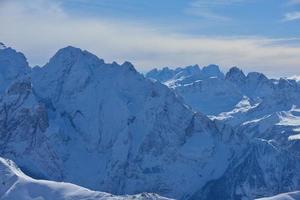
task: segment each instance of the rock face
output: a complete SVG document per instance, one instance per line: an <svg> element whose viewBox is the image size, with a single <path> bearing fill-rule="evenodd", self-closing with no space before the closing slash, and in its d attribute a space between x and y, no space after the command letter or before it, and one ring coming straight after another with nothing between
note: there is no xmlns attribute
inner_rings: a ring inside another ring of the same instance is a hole
<svg viewBox="0 0 300 200"><path fill-rule="evenodd" d="M25 57L22 53L17 52L13 49L11 48L7 48L4 44L0 42L0 52L1 50L0 57L0 93L3 93L8 86L14 81L20 77L23 76L30 71L28 64Z"/></svg>
<svg viewBox="0 0 300 200"><path fill-rule="evenodd" d="M54 200L87 200L85 199L94 200L157 200L172 200L165 198L161 197L155 194L147 193L129 196L130 195L122 196L114 196L110 194L101 192L97 192L86 189L72 184L66 183L59 183L51 181L36 180L29 177L24 174L16 165L13 161L5 159L0 157L0 181L1 185L0 190L0 198L3 200L17 200L21 199L32 200L37 199Z"/></svg>
<svg viewBox="0 0 300 200"><path fill-rule="evenodd" d="M14 160L25 173L35 178L69 182L92 189L117 194L134 194L144 192L153 192L165 196L178 199L252 199L256 197L272 195L299 187L299 162L290 151L277 144L261 139L255 140L223 122L233 123L229 120L212 120L202 114L191 109L198 110L191 103L188 107L184 102L187 98L178 96L181 89L190 88L192 96L201 88L200 95L206 94L202 101L214 100L214 95L220 93L221 98L215 97L218 102L224 97L231 98L231 102L221 106L210 112L218 112L229 105L237 109L255 108L258 101L234 90L233 86L239 88L232 81L237 77L242 82L241 87L253 90L252 80L259 80L262 87L269 88L269 82L263 76L256 74L246 77L223 75L217 66L213 65L201 69L197 66L191 66L186 70L181 68L174 71L166 69L162 76L164 80L175 76L176 80L170 80L168 85L174 89L170 89L161 83L152 81L139 74L128 61L121 65L115 63L109 64L90 53L74 47L67 47L58 51L44 67L29 68L25 58L24 64L11 67L12 74L21 74L12 79L4 79L10 85L1 92L0 111L0 156ZM279 81L276 86L290 93L289 82ZM277 101L292 97L297 100L293 93L285 94ZM2 49L0 53L0 57L5 57L7 49ZM290 112L294 114L298 107L294 107ZM11 58L16 57L21 55L15 52ZM263 105L262 110L271 108ZM224 87L228 90L229 94L223 91ZM274 103L275 110L280 108ZM285 103L282 108L289 107ZM235 102L240 102L237 107ZM257 88L257 94L261 94Z"/></svg>

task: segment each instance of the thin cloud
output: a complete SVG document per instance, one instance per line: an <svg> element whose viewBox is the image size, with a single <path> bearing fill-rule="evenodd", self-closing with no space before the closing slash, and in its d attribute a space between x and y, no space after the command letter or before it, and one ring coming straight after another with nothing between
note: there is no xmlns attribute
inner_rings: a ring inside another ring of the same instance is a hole
<svg viewBox="0 0 300 200"><path fill-rule="evenodd" d="M300 4L300 0L290 0L289 3L291 5Z"/></svg>
<svg viewBox="0 0 300 200"><path fill-rule="evenodd" d="M217 0L213 1L207 0L195 0L191 2L191 6L198 7L213 7L220 6L237 5L245 1L246 0Z"/></svg>
<svg viewBox="0 0 300 200"><path fill-rule="evenodd" d="M284 17L283 21L289 21L300 20L300 11L298 11L294 12L286 13Z"/></svg>
<svg viewBox="0 0 300 200"><path fill-rule="evenodd" d="M77 46L90 51L109 62L115 61L122 62L126 60L132 61L139 70L145 71L158 66L177 66L195 64L206 65L212 63L217 63L226 68L237 64L247 71L261 71L273 75L279 74L287 76L300 73L299 62L300 46L290 45L284 41L289 39L280 39L249 37L230 37L232 38L201 36L194 36L178 34L173 32L162 32L158 26L147 26L147 25L130 21L122 21L94 18L88 18L68 15L60 6L59 2L47 4L54 1L38 0L33 0L31 5L20 0L21 1L7 1L0 6L0 22L1 26L0 37L0 41L4 42L8 46L12 46L25 53L32 65L46 63L50 57L60 48L69 45ZM49 6L53 6L51 11L44 12Z"/></svg>
<svg viewBox="0 0 300 200"><path fill-rule="evenodd" d="M238 5L244 1L245 0L217 0L213 1L209 0L194 0L189 3L189 6L183 11L187 14L211 20L218 21L230 21L231 19L230 17L222 15L215 11L216 8Z"/></svg>
<svg viewBox="0 0 300 200"><path fill-rule="evenodd" d="M206 19L217 21L230 21L231 19L229 17L217 14L216 13L206 9L201 8L201 9L193 7L188 7L190 8L185 9L184 13L194 16L199 17Z"/></svg>

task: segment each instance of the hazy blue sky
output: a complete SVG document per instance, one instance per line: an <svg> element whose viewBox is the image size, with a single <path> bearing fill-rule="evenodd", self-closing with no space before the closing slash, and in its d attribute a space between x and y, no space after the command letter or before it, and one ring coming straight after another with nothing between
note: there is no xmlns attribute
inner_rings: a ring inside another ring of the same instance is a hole
<svg viewBox="0 0 300 200"><path fill-rule="evenodd" d="M149 24L158 25L188 34L201 35L230 36L251 36L255 35L260 36L283 37L296 37L300 36L300 0L289 1L287 0L147 0L67 0L62 4L66 10L77 15L86 15L118 19L144 22Z"/></svg>
<svg viewBox="0 0 300 200"><path fill-rule="evenodd" d="M139 70L145 71L153 67L176 66L195 64L204 65L212 63L219 64L224 70L234 65L238 65L246 71L258 70L273 76L300 74L300 0L162 0L34 0L30 1L18 0L0 0L0 40L8 45L24 52L32 65L45 63L56 50L67 45L73 45L89 50L110 63L114 60L121 62L128 60L134 63Z"/></svg>

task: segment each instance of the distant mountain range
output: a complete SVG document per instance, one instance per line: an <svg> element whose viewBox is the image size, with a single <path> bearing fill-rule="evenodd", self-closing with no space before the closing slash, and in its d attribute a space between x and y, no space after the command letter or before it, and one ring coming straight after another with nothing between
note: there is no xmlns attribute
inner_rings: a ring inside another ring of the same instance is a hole
<svg viewBox="0 0 300 200"><path fill-rule="evenodd" d="M108 64L89 52L73 47L67 47L58 51L45 66L30 68L23 54L3 45L0 49L0 156L14 161L25 174L33 178L61 182L67 182L91 189L119 195L143 193L151 199L164 199L154 193L170 198L178 199L199 200L253 199L298 190L300 185L299 133L300 129L299 84L296 80L280 79L269 79L261 73L250 73L246 75L239 69L235 67L224 75L215 64L200 69L198 65L174 69L152 70L144 76L138 72L131 63L125 61L122 65L115 63ZM46 187L47 191L59 189L58 195L64 195L66 186L66 195L70 195L67 185L51 182L40 183L30 178L34 183L26 181L26 185L33 185L34 191L40 193ZM1 158L0 179L7 178L7 169L12 169L9 161ZM10 186L0 190L0 199L10 192L14 187ZM82 195L100 195L99 199L106 199L105 193L89 192ZM29 190L17 187L18 195ZM70 185L80 191L85 189ZM146 199L137 194L137 198ZM117 198L134 198L131 196Z"/></svg>

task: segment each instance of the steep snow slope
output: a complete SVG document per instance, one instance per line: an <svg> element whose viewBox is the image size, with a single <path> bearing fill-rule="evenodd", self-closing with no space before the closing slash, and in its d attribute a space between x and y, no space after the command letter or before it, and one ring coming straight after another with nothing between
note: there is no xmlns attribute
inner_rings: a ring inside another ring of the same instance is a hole
<svg viewBox="0 0 300 200"><path fill-rule="evenodd" d="M86 189L72 184L66 183L61 183L50 181L39 180L33 179L27 176L11 161L0 157L0 200L18 200L22 199L27 200L34 200L38 199L43 200L87 200L85 199L94 200L157 200L169 200L154 194L150 194L145 193L136 195L128 196L114 196L110 194L101 192L97 192Z"/></svg>
<svg viewBox="0 0 300 200"><path fill-rule="evenodd" d="M2 94L7 87L14 81L19 77L24 75L30 71L29 67L25 57L22 53L17 52L13 49L11 48L7 48L4 44L0 42L0 90L0 94Z"/></svg>
<svg viewBox="0 0 300 200"><path fill-rule="evenodd" d="M285 193L281 194L271 197L261 198L256 200L299 200L300 198L300 192L298 191L294 191L296 192Z"/></svg>

